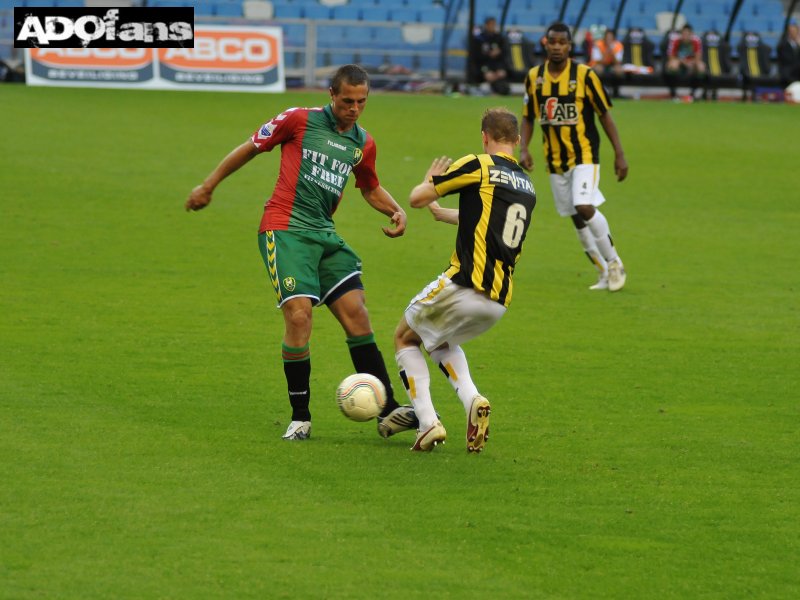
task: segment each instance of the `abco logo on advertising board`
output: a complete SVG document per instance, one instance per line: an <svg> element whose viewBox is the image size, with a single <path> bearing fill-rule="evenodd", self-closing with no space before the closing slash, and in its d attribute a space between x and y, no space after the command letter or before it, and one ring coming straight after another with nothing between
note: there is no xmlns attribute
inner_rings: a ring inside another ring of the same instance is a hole
<svg viewBox="0 0 800 600"><path fill-rule="evenodd" d="M81 8L77 7L14 7L14 47L21 48L131 48L194 47L194 7Z"/></svg>
<svg viewBox="0 0 800 600"><path fill-rule="evenodd" d="M222 28L198 27L194 48L164 48L157 50L161 78L180 85L193 84L228 86L258 86L273 85L282 80L281 63L281 41L280 30L230 27Z"/></svg>

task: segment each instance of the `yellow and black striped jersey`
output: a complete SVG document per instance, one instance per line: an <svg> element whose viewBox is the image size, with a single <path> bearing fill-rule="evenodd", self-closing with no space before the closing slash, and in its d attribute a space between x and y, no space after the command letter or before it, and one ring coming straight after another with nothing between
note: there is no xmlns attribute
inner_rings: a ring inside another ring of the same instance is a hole
<svg viewBox="0 0 800 600"><path fill-rule="evenodd" d="M599 148L600 140L594 114L603 115L611 108L611 101L597 74L587 66L568 60L565 68L557 78L553 78L547 70L547 63L531 68L526 77L523 116L530 124L537 120L542 130L544 150L548 173L563 173L580 164L599 164Z"/></svg>
<svg viewBox="0 0 800 600"><path fill-rule="evenodd" d="M512 297L513 286L512 275L528 230L536 200L534 188L528 176L513 157L504 153L465 156L454 162L444 174L431 177L438 196L459 193L459 218L456 247L445 274L455 283L487 294L492 299L508 307Z"/></svg>

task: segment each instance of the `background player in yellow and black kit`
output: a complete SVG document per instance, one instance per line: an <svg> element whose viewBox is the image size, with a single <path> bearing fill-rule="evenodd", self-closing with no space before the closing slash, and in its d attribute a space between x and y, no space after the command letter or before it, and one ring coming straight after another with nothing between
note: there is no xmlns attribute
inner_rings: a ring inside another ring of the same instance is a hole
<svg viewBox="0 0 800 600"><path fill-rule="evenodd" d="M428 451L446 439L446 432L433 407L429 389L430 375L420 346L424 345L433 360L447 376L464 407L467 417L466 440L468 452L481 452L488 437L490 404L478 391L470 376L466 358L460 345L486 331L502 317L511 301L513 290L513 273L529 227L536 200L533 184L512 155L520 140L518 123L514 114L503 108L486 110L481 123L481 130L484 153L468 155L452 163L445 157L435 160L421 183L411 191L410 202L414 208L429 206L437 219L458 225L456 247L447 270L414 298L406 309L395 333L396 358L404 386L413 404L419 423L418 435L412 450ZM459 209L441 208L436 201L439 197L459 193Z"/></svg>
<svg viewBox="0 0 800 600"><path fill-rule="evenodd" d="M535 120L540 123L547 168L557 210L560 215L571 217L583 248L599 272L598 282L590 288L617 291L625 285L626 273L612 240L607 219L596 207L606 201L599 189L599 136L594 117L596 113L615 151L615 173L620 182L627 176L628 168L616 126L610 114L611 102L597 75L586 65L576 63L569 58L572 41L569 28L562 23L555 23L548 28L545 39L547 62L531 69L526 77L521 134L520 164L530 171L533 167L533 160L528 150Z"/></svg>

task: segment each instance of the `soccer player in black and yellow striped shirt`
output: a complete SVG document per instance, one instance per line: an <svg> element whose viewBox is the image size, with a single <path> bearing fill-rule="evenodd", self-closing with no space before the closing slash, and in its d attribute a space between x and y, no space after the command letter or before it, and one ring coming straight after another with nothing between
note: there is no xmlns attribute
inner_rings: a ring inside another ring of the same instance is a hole
<svg viewBox="0 0 800 600"><path fill-rule="evenodd" d="M454 387L467 415L466 443L469 452L481 452L488 437L490 404L480 393L471 379L465 355L460 345L488 330L502 317L512 298L513 286L512 276L528 230L536 200L533 184L513 156L520 139L517 117L504 107L485 111L481 126L484 153L467 155L453 162L443 157L434 161L422 182L413 189L410 196L411 206L417 208L429 206L435 218L458 226L455 251L446 270L410 302L395 332L396 357L401 377L419 421L418 435L412 450L427 451L445 439L446 432L435 411L430 394L430 377L426 361L419 346L423 346ZM436 201L439 197L459 193L459 209L440 207Z"/></svg>
<svg viewBox="0 0 800 600"><path fill-rule="evenodd" d="M569 28L562 23L555 23L548 28L545 39L547 62L531 69L526 77L521 134L520 164L530 171L533 167L533 160L528 150L535 121L540 123L547 169L557 210L561 216L570 216L584 250L599 272L598 282L590 288L618 291L625 285L626 273L612 240L606 217L597 209L605 200L599 189L599 136L594 117L596 113L615 152L615 173L620 182L627 176L628 167L616 126L610 114L611 102L598 76L588 66L574 62L569 57L572 42Z"/></svg>

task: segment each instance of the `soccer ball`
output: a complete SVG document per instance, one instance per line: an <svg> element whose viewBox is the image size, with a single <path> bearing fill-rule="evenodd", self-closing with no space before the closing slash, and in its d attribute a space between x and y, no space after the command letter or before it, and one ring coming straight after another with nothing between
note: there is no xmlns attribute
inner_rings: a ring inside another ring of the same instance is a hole
<svg viewBox="0 0 800 600"><path fill-rule="evenodd" d="M785 101L789 103L800 104L800 82L793 82L786 88L785 93Z"/></svg>
<svg viewBox="0 0 800 600"><path fill-rule="evenodd" d="M386 404L386 394L384 386L378 378L366 373L358 373L346 377L338 386L336 392L336 401L343 414L351 420L362 422L367 421L378 416Z"/></svg>

